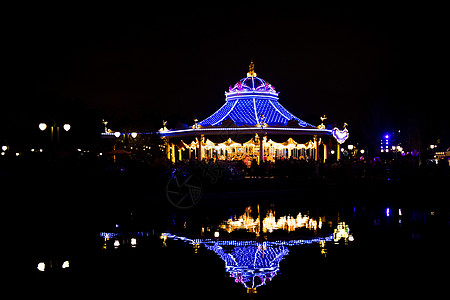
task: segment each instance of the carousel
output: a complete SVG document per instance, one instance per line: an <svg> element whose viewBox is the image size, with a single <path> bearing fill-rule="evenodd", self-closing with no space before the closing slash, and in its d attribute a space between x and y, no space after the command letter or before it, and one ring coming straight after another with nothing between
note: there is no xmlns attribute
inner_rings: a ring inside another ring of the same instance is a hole
<svg viewBox="0 0 450 300"><path fill-rule="evenodd" d="M165 121L159 132L165 143L167 158L173 162L180 161L187 159L242 160L247 163L255 162L259 164L263 161L273 161L277 159L293 159L318 160L325 161L328 155L327 146L331 144L331 138L336 138L338 159L340 154L339 147L348 137L348 131L344 126L343 130L328 128L324 125L325 116L321 117L322 123L316 127L300 119L288 111L279 101L278 93L273 86L266 81L258 77L254 70L254 65L252 61L247 76L239 81L225 93L225 102L217 111L207 118L201 121L195 120L193 126L184 126L180 128L167 129Z"/></svg>

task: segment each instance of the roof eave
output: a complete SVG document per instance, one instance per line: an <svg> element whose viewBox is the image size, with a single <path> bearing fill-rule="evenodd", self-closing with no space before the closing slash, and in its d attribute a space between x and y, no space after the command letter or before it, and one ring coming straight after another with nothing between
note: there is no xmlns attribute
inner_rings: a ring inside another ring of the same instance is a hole
<svg viewBox="0 0 450 300"><path fill-rule="evenodd" d="M190 128L178 130L171 130L163 132L160 132L161 136L166 137L198 136L199 135L213 135L224 134L224 132L228 132L228 134L261 134L265 135L269 134L282 135L309 135L328 136L332 136L332 130L325 129L311 128L289 128L283 127L275 128L265 127L267 128L253 127L246 127L244 128L240 127L232 128L216 127L211 128L200 128L196 129Z"/></svg>

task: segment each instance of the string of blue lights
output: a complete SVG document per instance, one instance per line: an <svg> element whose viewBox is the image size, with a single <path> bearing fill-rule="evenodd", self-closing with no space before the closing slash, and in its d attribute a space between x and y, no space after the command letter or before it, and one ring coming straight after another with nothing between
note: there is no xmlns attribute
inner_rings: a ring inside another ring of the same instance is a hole
<svg viewBox="0 0 450 300"><path fill-rule="evenodd" d="M224 120L229 119L233 121L237 126L245 126L243 125L253 126L264 123L270 126L285 126L292 118L298 122L300 127L314 127L314 126L301 120L292 114L281 105L278 101L278 95L273 86L269 84L259 77L247 77L240 80L235 86L225 93L226 97L226 102L222 107L209 117L199 123L202 127L215 126L220 126Z"/></svg>

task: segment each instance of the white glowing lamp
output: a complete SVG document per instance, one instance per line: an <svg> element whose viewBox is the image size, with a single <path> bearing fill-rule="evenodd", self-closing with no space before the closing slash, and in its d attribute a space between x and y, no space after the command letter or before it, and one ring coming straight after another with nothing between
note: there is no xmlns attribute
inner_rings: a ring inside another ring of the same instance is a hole
<svg viewBox="0 0 450 300"><path fill-rule="evenodd" d="M69 268L69 260L68 262L67 260L63 262L62 267L64 269Z"/></svg>
<svg viewBox="0 0 450 300"><path fill-rule="evenodd" d="M121 134L120 132L115 132L114 134L116 138L119 138Z"/></svg>
<svg viewBox="0 0 450 300"><path fill-rule="evenodd" d="M65 124L64 123L63 128L65 131L69 131L71 129L71 125L69 124Z"/></svg>
<svg viewBox="0 0 450 300"><path fill-rule="evenodd" d="M131 135L132 138L136 138L138 134L136 132L132 132Z"/></svg>
<svg viewBox="0 0 450 300"><path fill-rule="evenodd" d="M39 129L42 131L44 131L47 127L48 126L44 123L40 123L39 125Z"/></svg>
<svg viewBox="0 0 450 300"><path fill-rule="evenodd" d="M42 272L43 271L45 271L45 263L43 262L39 262L41 263L38 263L37 269Z"/></svg>

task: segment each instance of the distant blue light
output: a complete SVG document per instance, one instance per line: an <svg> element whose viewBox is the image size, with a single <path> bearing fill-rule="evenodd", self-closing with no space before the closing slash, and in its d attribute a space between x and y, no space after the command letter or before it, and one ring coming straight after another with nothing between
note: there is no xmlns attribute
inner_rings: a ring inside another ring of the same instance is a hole
<svg viewBox="0 0 450 300"><path fill-rule="evenodd" d="M390 208L386 208L386 216L389 217L390 215Z"/></svg>

